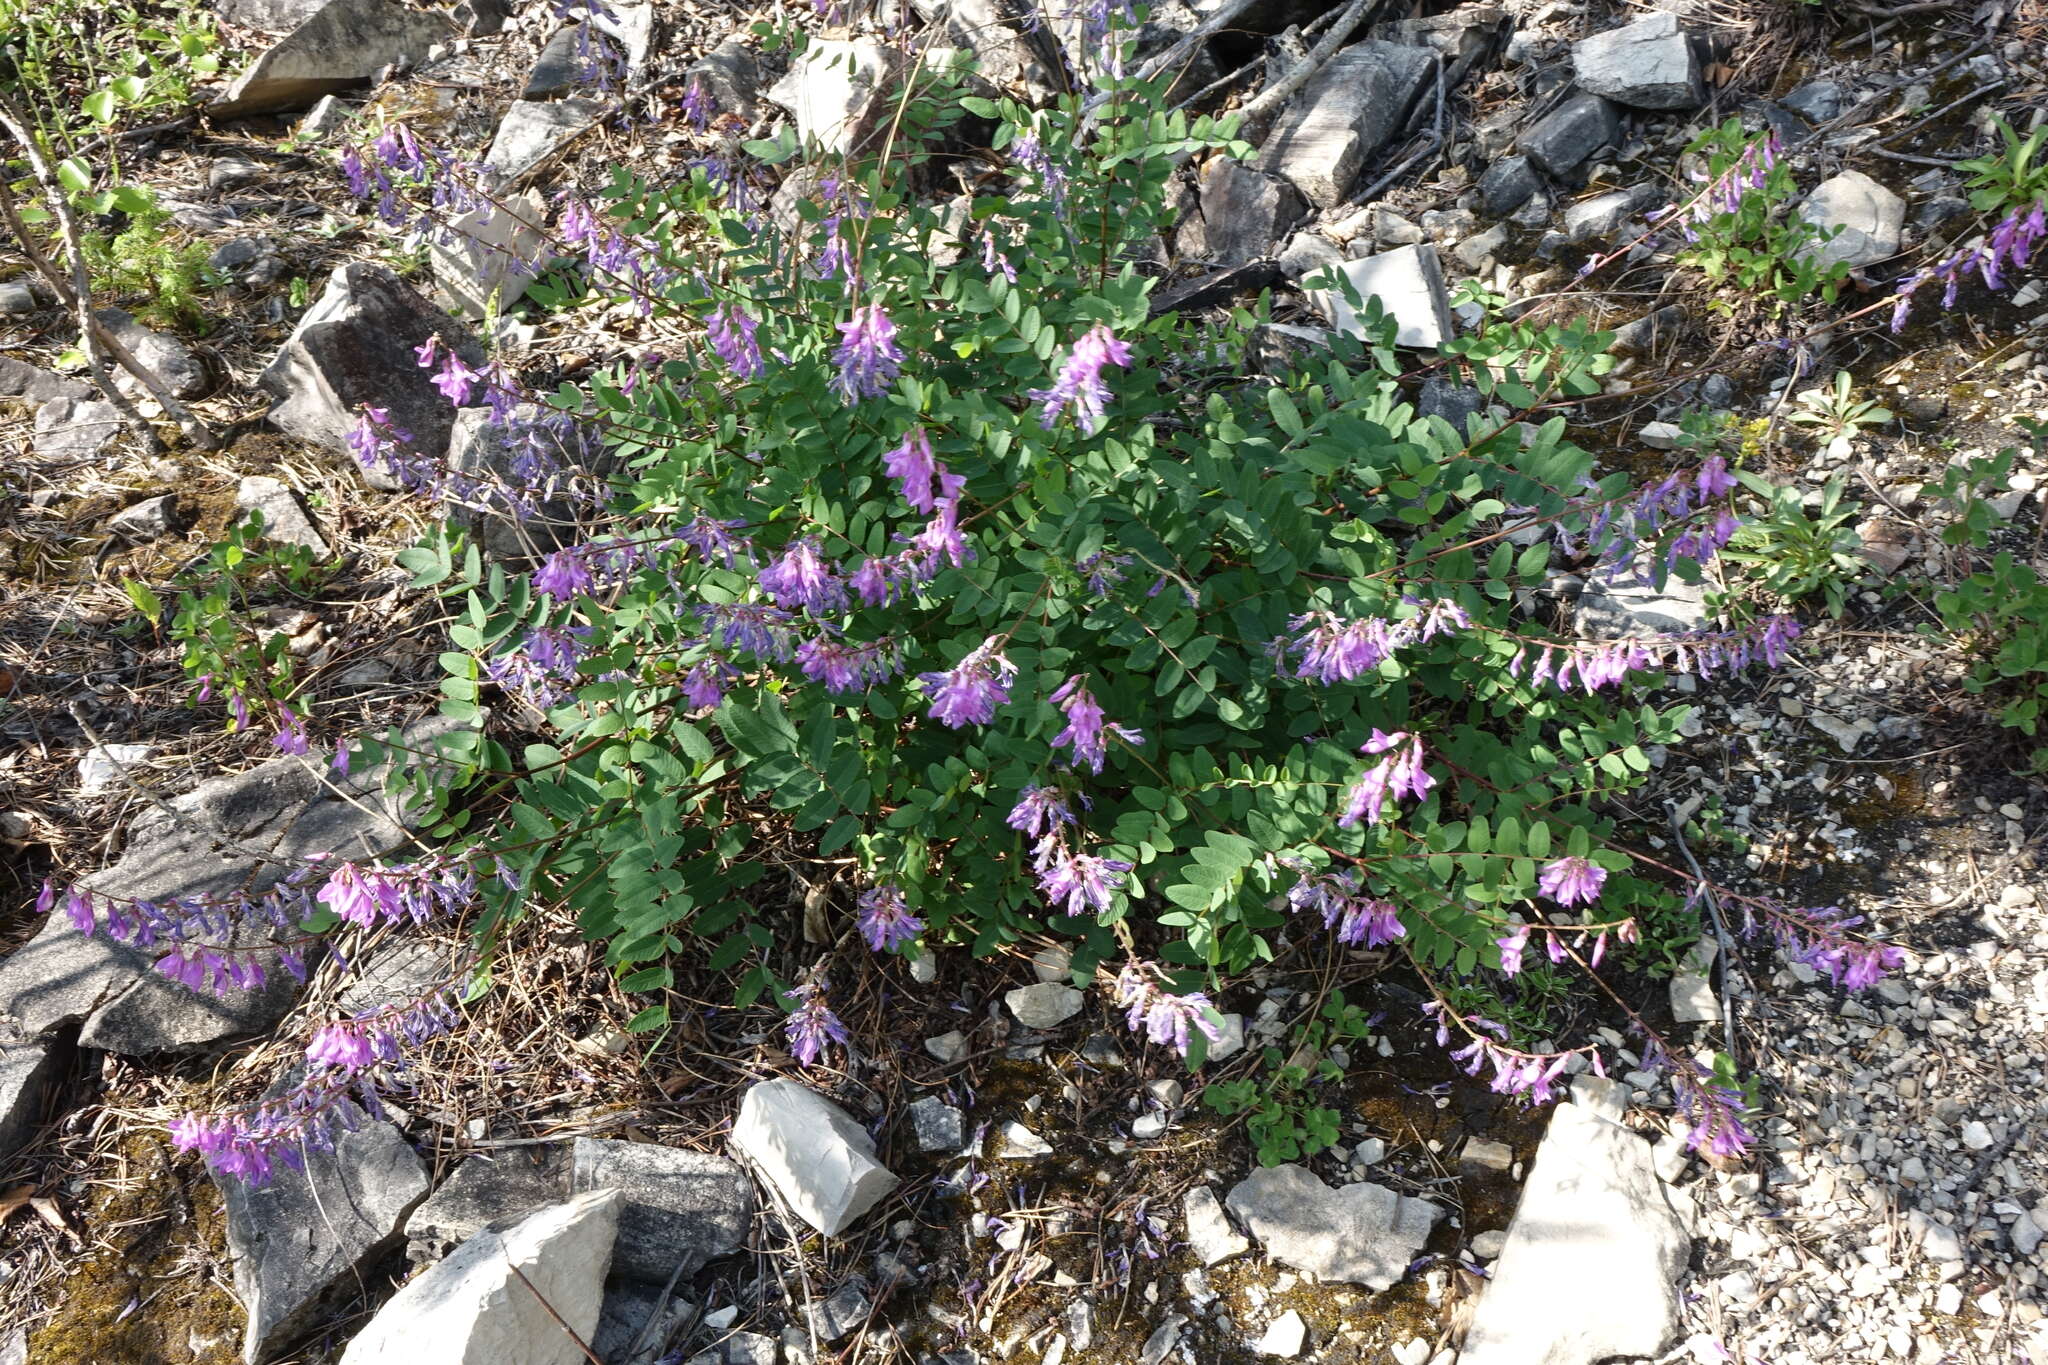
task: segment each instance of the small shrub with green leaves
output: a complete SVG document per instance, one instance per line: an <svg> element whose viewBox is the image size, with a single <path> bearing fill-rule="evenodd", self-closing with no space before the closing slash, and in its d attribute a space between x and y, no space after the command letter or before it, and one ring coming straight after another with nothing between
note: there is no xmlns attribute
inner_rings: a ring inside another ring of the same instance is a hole
<svg viewBox="0 0 2048 1365"><path fill-rule="evenodd" d="M1158 85L1120 76L1041 111L987 99L914 62L877 145L849 161L796 165L792 144L748 143L668 184L619 173L600 201L561 200L545 254L581 257L594 298L627 303L694 338L544 397L432 344L420 356L451 403L484 403L508 473L495 481L419 458L382 410L366 409L350 444L360 460L447 502L533 524L546 499L581 498L583 534L524 563L487 562L452 530L402 557L453 609L442 714L473 726L446 747L493 795L470 803L476 826L432 859L322 867L236 909L64 901L82 927L147 924L183 980L251 970L195 927L237 917L318 932L460 917L484 958L536 903L567 905L646 1006L634 1028L663 1029L678 966L736 974L738 1003L775 1002L800 1064L846 1041L825 957L803 962L764 872L764 839L849 869L848 932L874 953L979 952L1056 936L1146 1038L1200 1065L1220 1028L1215 992L1286 951L1338 964L1370 948L1413 972L1441 1041L1500 1092L1547 1100L1599 1043L1538 1044L1550 968L1602 983L1651 924L1690 923L1687 884L1618 813L1686 716L1655 693L1663 673L1717 674L1781 660L1798 630L1788 618L1680 635L1585 641L1548 630L1540 594L1566 564L1611 580L1694 578L1735 532L1726 462L1712 455L1639 489L1596 465L1547 406L1599 392L1610 338L1582 326L1490 325L1443 348L1504 416L1458 428L1416 414L1378 301L1356 299L1364 330L1269 376L1246 363L1253 312L1220 327L1156 306L1155 280L1139 269L1182 157L1246 153L1224 125L1167 112ZM338 1095L373 1092L385 1061L458 1022L452 985L397 1016L333 1021L311 1039L307 1080L283 1100L182 1121L178 1141L249 1179L335 1130ZM396 125L342 159L353 185L401 222L481 202L472 167ZM1720 891L1753 930L1852 989L1899 964L1847 914ZM1272 1091L1219 1089L1216 1106L1253 1114L1270 1158L1312 1151L1335 1131L1314 1095L1328 1068L1288 1056ZM1732 1155L1750 1140L1736 1087L1683 1057L1669 1063L1698 1147ZM968 116L995 130L964 213L942 213L911 191L949 184ZM1330 995L1314 1052L1366 1024ZM766 213L764 159L784 165L786 213ZM516 701L523 738L486 719L494 696ZM341 750L349 763L388 754L368 741Z"/></svg>
<svg viewBox="0 0 2048 1365"><path fill-rule="evenodd" d="M1743 470L1736 477L1764 504L1765 511L1736 531L1725 557L1743 570L1744 582L1770 595L1775 603L1790 604L1820 593L1830 616L1842 616L1849 594L1868 566L1858 553L1862 540L1853 526L1860 514L1859 504L1845 498L1845 481L1838 476L1823 486L1818 506L1808 512L1799 487L1776 485Z"/></svg>
<svg viewBox="0 0 2048 1365"><path fill-rule="evenodd" d="M1832 234L1786 208L1797 188L1775 132L1749 135L1737 117L1699 134L1686 150L1705 159L1704 186L1687 204L1666 211L1659 222L1676 224L1684 242L1677 259L1703 271L1713 282L1729 281L1748 293L1771 296L1780 312L1815 296L1832 304L1849 269L1844 263L1823 261L1816 251Z"/></svg>

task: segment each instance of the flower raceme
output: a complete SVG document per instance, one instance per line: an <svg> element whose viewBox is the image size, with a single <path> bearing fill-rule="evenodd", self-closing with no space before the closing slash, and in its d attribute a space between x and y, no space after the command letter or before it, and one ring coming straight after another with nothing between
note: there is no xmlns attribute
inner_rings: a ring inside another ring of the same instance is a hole
<svg viewBox="0 0 2048 1365"><path fill-rule="evenodd" d="M1213 1044L1223 1037L1212 1002L1201 991L1177 995L1162 988L1157 967L1131 960L1121 969L1115 982L1115 1000L1125 1010L1128 1027L1135 1032L1143 1032L1151 1043L1170 1047L1185 1057L1196 1032Z"/></svg>
<svg viewBox="0 0 2048 1365"><path fill-rule="evenodd" d="M784 999L793 1002L794 1008L785 1020L784 1027L791 1054L805 1068L817 1063L828 1044L847 1045L850 1036L844 1024L829 1006L827 995L829 981L820 969L813 968L802 981L782 994Z"/></svg>
<svg viewBox="0 0 2048 1365"><path fill-rule="evenodd" d="M892 884L881 884L861 893L857 901L859 929L870 949L877 953L892 952L924 932L925 924L910 911L902 891Z"/></svg>
<svg viewBox="0 0 2048 1365"><path fill-rule="evenodd" d="M1338 942L1373 949L1406 935L1393 902L1365 894L1357 872L1336 872L1304 873L1286 895L1289 906L1295 911L1321 913L1325 927L1331 929Z"/></svg>
<svg viewBox="0 0 2048 1365"><path fill-rule="evenodd" d="M1360 752L1385 755L1373 767L1367 770L1347 793L1338 825L1354 826L1363 820L1370 825L1378 825L1384 817L1384 806L1390 794L1397 801L1404 798L1422 801L1436 782L1423 768L1424 752L1421 737L1402 731L1388 733L1376 728Z"/></svg>
<svg viewBox="0 0 2048 1365"><path fill-rule="evenodd" d="M1041 427L1050 430L1068 408L1072 407L1077 425L1085 435L1093 435L1102 423L1111 393L1101 373L1108 364L1129 367L1132 353L1128 344L1118 340L1106 324L1097 324L1076 341L1050 388L1029 391L1028 398L1041 404Z"/></svg>
<svg viewBox="0 0 2048 1365"><path fill-rule="evenodd" d="M987 724L994 719L995 708L1010 701L1009 687L1018 670L1000 651L1001 639L991 637L969 652L951 670L918 674L931 701L930 717L951 728Z"/></svg>
<svg viewBox="0 0 2048 1365"><path fill-rule="evenodd" d="M1052 740L1053 747L1068 746L1071 751L1069 762L1076 767L1085 764L1093 774L1101 774L1106 755L1107 737L1113 735L1136 747L1144 742L1143 734L1128 726L1106 721L1105 713L1079 674L1067 679L1051 696L1051 700L1064 714L1068 724Z"/></svg>

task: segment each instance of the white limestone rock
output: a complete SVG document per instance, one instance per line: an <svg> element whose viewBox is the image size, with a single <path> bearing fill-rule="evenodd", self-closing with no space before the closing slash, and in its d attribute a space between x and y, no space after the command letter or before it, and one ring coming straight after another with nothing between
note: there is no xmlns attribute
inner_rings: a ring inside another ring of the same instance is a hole
<svg viewBox="0 0 2048 1365"><path fill-rule="evenodd" d="M825 1236L837 1236L895 1189L899 1179L875 1159L873 1139L848 1113L794 1080L770 1080L755 1085L745 1094L731 1141L796 1212Z"/></svg>

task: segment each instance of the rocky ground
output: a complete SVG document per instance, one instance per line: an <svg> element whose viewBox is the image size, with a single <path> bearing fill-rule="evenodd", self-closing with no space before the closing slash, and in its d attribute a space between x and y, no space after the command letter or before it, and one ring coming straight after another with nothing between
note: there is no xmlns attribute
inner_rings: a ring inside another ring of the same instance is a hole
<svg viewBox="0 0 2048 1365"><path fill-rule="evenodd" d="M1473 320L1447 287L1471 278L1528 315L1585 317L1619 331L1609 391L1569 413L1576 438L1638 472L1655 468L1680 413L1705 406L1767 428L1766 473L1817 503L1829 478L1847 479L1865 548L1840 618L1817 612L1791 668L1698 689L1699 716L1630 805L1652 827L1707 798L1745 843L1690 851L1745 887L1854 906L1910 953L1904 976L1849 999L1757 944L1626 986L1691 1046L1728 1051L1763 1080L1756 1159L1721 1169L1692 1158L1653 1070L1581 1077L1556 1112L1515 1108L1454 1071L1378 960L1346 963L1342 983L1374 1011L1376 1037L1350 1050L1337 1147L1262 1170L1243 1133L1198 1108L1200 1084L1241 1072L1333 983L1285 962L1223 997L1251 1047L1188 1076L1045 956L869 962L845 1013L857 1045L839 1070L797 1072L768 1009L734 1010L714 979L658 1046L623 1031L636 1010L567 918L537 920L459 1036L430 1050L408 1105L356 1132L311 1175L253 1194L171 1154L165 1127L181 1111L248 1097L294 1050L259 1038L430 984L459 943L376 944L361 976L202 1002L150 974L149 959L34 917L34 886L52 868L134 894L233 888L307 852L404 850L430 818L359 773L341 794L190 706L175 649L137 623L122 578L166 584L251 505L319 567L294 591L252 605L289 640L333 733L426 723L443 622L395 561L432 509L365 485L338 445L354 402L391 404L442 450L466 439L404 352L432 332L466 345L484 328L476 269L388 234L340 186L333 150L379 118L401 118L498 169L507 193L600 187L621 162L657 178L792 120L827 142L859 118L860 84L765 49L739 8L625 3L592 27L622 62L609 88L590 83L581 27L545 6L474 0L437 12L376 0L214 0L233 60L203 113L134 140L128 161L211 257L204 326L106 320L222 443L147 453L77 374L73 320L2 248L0 712L0 1363L503 1359L568 1325L600 1361L1008 1360L1441 1362L2048 1360L2041 1268L2048 1176L2039 1136L2048 966L2038 847L2048 805L2017 744L1962 687L1970 644L1932 633L1931 593L1971 567L1937 537L1950 512L1929 491L1952 462L2019 443L2014 416L2048 417L2048 290L2037 280L1921 312L1902 333L1839 319L1974 228L1952 161L1988 150L1987 111L2025 128L2048 108L2048 15L2036 4L1835 8L1703 2L1648 13L1552 2L1390 10L1262 0L1180 48L1217 6L1160 9L1151 51L1186 68L1180 95L1256 111L1261 155L1187 167L1178 228L1157 252L1167 294L1197 310L1273 290L1272 345L1311 344L1349 310L1299 281L1336 267L1396 313L1404 346L1430 348ZM1642 215L1685 194L1689 138L1726 117L1777 130L1814 217L1846 229L1828 248L1857 269L1842 304L1772 324L1758 304L1677 267ZM973 0L865 12L832 33L856 71L926 41L974 48L991 80L1028 97L1060 81L1059 54ZM662 342L632 311L525 307L491 324L526 381L551 386ZM1778 432L1796 394L1844 369L1895 416L1836 452ZM1589 631L1698 624L1703 596L1598 598L1560 580L1556 598ZM2022 531L2045 517L2036 452L2000 508ZM1417 403L1456 415L1478 396L1418 361ZM679 106L694 76L733 117L698 133ZM1259 100L1305 61L1316 73L1283 99Z"/></svg>

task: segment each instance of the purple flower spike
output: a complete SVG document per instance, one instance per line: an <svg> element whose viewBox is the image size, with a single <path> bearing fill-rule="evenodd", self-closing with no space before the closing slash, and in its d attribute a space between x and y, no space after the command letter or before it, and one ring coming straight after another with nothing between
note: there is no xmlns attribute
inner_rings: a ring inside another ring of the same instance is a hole
<svg viewBox="0 0 2048 1365"><path fill-rule="evenodd" d="M590 568L571 547L552 552L532 576L532 585L535 591L552 598L567 601L588 590L595 581Z"/></svg>
<svg viewBox="0 0 2048 1365"><path fill-rule="evenodd" d="M843 610L848 602L845 584L833 566L824 559L817 537L801 537L791 542L779 558L761 571L758 577L761 586L779 607L789 610L804 609L820 616Z"/></svg>
<svg viewBox="0 0 2048 1365"><path fill-rule="evenodd" d="M1371 949L1405 936L1405 929L1392 902L1364 894L1359 874L1348 871L1304 874L1289 891L1287 898L1291 909L1321 913L1325 926L1331 929L1339 942Z"/></svg>
<svg viewBox="0 0 2048 1365"><path fill-rule="evenodd" d="M1122 887L1126 874L1134 869L1131 862L1074 852L1054 833L1039 842L1033 858L1041 893L1055 906L1064 899L1066 915L1076 915L1107 910L1111 906L1113 893Z"/></svg>
<svg viewBox="0 0 2048 1365"><path fill-rule="evenodd" d="M1387 755L1362 776L1346 795L1345 806L1337 822L1343 826L1354 826L1362 819L1368 824L1377 825L1384 817L1383 806L1390 792L1397 801L1404 797L1418 801L1425 798L1436 782L1423 768L1424 749L1420 738L1405 732L1386 733L1376 728L1360 752Z"/></svg>
<svg viewBox="0 0 2048 1365"><path fill-rule="evenodd" d="M756 337L757 321L737 306L727 302L716 309L707 321L707 333L714 351L738 379L757 380L765 371L765 363Z"/></svg>
<svg viewBox="0 0 2048 1365"><path fill-rule="evenodd" d="M1069 724L1053 738L1054 748L1067 744L1071 749L1070 762L1075 766L1086 764L1092 773L1100 774L1105 760L1107 736L1112 733L1134 746L1144 743L1142 732L1117 723L1105 723L1105 713L1079 675L1074 675L1052 694L1052 702L1061 708Z"/></svg>
<svg viewBox="0 0 2048 1365"><path fill-rule="evenodd" d="M1029 391L1028 397L1042 404L1041 427L1051 430L1068 407L1074 408L1076 422L1084 434L1091 435L1100 427L1111 393L1101 374L1107 364L1129 367L1132 355L1129 345L1117 339L1105 324L1096 324L1076 342L1050 389Z"/></svg>
<svg viewBox="0 0 2048 1365"><path fill-rule="evenodd" d="M880 304L857 307L848 321L836 325L843 337L834 357L840 371L831 384L834 389L848 405L886 394L894 383L904 357L895 340L895 326Z"/></svg>
<svg viewBox="0 0 2048 1365"><path fill-rule="evenodd" d="M785 992L783 998L795 1002L797 1008L784 1020L785 1035L794 1058L806 1068L817 1063L829 1042L844 1046L850 1039L843 1023L829 1007L826 995L828 980L822 973L814 968L802 982Z"/></svg>
<svg viewBox="0 0 2048 1365"><path fill-rule="evenodd" d="M302 756L308 753L310 748L309 738L302 719L289 708L280 706L278 710L279 728L273 739L273 745L283 753L296 756Z"/></svg>
<svg viewBox="0 0 2048 1365"><path fill-rule="evenodd" d="M1567 856L1549 862L1540 870L1538 882L1540 892L1560 906L1568 908L1577 904L1590 904L1598 898L1607 876L1607 871L1583 857Z"/></svg>
<svg viewBox="0 0 2048 1365"><path fill-rule="evenodd" d="M1008 827L1038 839L1063 825L1075 824L1075 818L1064 794L1059 789L1035 785L1026 786L1006 819Z"/></svg>
<svg viewBox="0 0 2048 1365"><path fill-rule="evenodd" d="M937 509L937 501L933 489L934 480L942 467L937 462L928 438L922 426L915 426L898 446L885 453L883 458L885 473L899 481L905 502L915 510L929 515Z"/></svg>
<svg viewBox="0 0 2048 1365"><path fill-rule="evenodd" d="M917 675L931 698L931 718L952 728L990 723L996 707L1010 701L1009 688L1017 669L998 650L1002 640L992 637L963 657L954 668L945 672L928 672Z"/></svg>
<svg viewBox="0 0 2048 1365"><path fill-rule="evenodd" d="M1221 1040L1222 1028L1211 1019L1215 1006L1203 992L1176 994L1161 988L1156 967L1131 960L1120 970L1115 986L1117 1004L1125 1009L1129 1029L1143 1032L1153 1044L1170 1047L1185 1057L1194 1033L1198 1032L1213 1044Z"/></svg>
<svg viewBox="0 0 2048 1365"><path fill-rule="evenodd" d="M882 884L865 891L858 897L859 929L871 950L878 953L891 952L914 939L925 930L924 922L911 913L900 889L890 884Z"/></svg>

